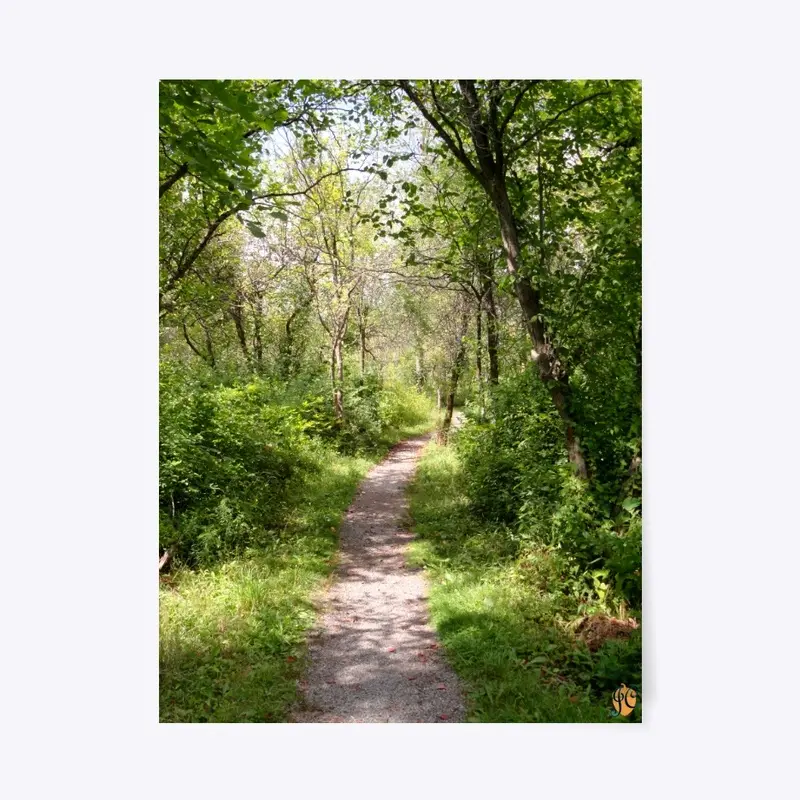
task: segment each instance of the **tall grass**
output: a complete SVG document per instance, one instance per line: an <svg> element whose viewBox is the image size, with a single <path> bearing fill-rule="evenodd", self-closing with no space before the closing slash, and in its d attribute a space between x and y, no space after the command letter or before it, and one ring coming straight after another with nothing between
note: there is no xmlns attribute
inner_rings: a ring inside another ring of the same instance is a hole
<svg viewBox="0 0 800 800"><path fill-rule="evenodd" d="M557 555L519 542L511 528L482 522L470 513L470 503L464 491L463 467L454 448L431 444L425 450L410 491L410 506L417 537L409 553L413 564L425 567L431 580L430 613L450 662L467 686L470 722L609 722L612 695L597 679L597 660L573 634L569 623L578 616L578 601L563 589Z"/></svg>

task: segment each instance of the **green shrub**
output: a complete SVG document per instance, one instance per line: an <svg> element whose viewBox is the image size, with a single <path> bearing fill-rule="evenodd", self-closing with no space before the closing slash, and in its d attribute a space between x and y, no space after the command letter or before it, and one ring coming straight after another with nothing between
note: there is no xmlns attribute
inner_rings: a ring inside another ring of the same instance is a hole
<svg viewBox="0 0 800 800"><path fill-rule="evenodd" d="M268 544L282 524L293 492L307 474L319 469L318 448L329 448L346 454L373 453L385 447L401 428L427 420L430 406L426 398L395 382L384 387L379 374L369 374L345 385L345 422L335 421L328 386L317 377L311 376L303 396L297 386L257 377L233 379L223 386L212 372L193 365L191 370L176 362L163 361L160 378L160 545L177 559L192 566L207 565L257 544Z"/></svg>
<svg viewBox="0 0 800 800"><path fill-rule="evenodd" d="M601 478L612 473L593 474L590 482L579 480L568 462L564 445L563 426L546 389L531 369L522 374L508 377L495 389L485 420L470 419L458 437L457 445L464 467L464 479L472 510L482 520L511 527L521 542L527 542L534 548L545 547L560 551L564 564L566 590L578 597L587 611L621 599L637 608L641 603L641 521L638 508L642 502L632 497L619 506L616 501L622 489L618 472L605 482ZM627 439L609 434L614 441L608 448L630 453ZM623 488L635 494L639 488L629 482Z"/></svg>
<svg viewBox="0 0 800 800"><path fill-rule="evenodd" d="M605 642L593 656L592 687L600 695L612 692L623 683L641 692L642 674L642 638L641 627L633 630L629 638L625 639L611 639Z"/></svg>
<svg viewBox="0 0 800 800"><path fill-rule="evenodd" d="M224 553L240 550L280 522L291 482L313 466L308 454L307 423L296 409L274 404L270 386L258 380L235 386L211 386L174 365L163 365L161 374L160 433L160 545L182 561L194 564L206 564L217 559Z"/></svg>

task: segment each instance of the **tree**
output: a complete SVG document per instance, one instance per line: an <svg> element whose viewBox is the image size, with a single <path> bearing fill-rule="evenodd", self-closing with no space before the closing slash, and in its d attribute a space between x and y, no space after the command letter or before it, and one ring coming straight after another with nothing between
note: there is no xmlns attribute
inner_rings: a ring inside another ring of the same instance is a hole
<svg viewBox="0 0 800 800"><path fill-rule="evenodd" d="M568 367L555 342L555 334L545 325L542 298L531 268L526 265L524 239L519 226L532 194L532 181L519 181L511 187L509 176L515 165L530 156L531 148L536 146L539 208L538 254L541 268L546 255L544 231L543 183L541 171L541 143L545 137L564 139L580 121L578 114L581 108L605 98L604 112L614 114L613 100L631 93L625 82L483 81L414 81L399 81L400 88L433 129L450 154L483 189L496 212L506 258L506 266L533 346L531 355L564 423L568 456L580 478L588 478L587 462L576 429ZM636 130L631 130L618 146L638 141Z"/></svg>

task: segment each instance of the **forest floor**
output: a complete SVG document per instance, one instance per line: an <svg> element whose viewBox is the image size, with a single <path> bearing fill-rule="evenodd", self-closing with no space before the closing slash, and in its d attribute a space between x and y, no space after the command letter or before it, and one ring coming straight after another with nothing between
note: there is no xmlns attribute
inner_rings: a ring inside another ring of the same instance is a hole
<svg viewBox="0 0 800 800"><path fill-rule="evenodd" d="M406 490L423 447L432 438L427 435L410 439L396 446L384 461L372 469L361 486L341 525L339 560L334 582L324 601L325 611L309 645L310 666L306 678L301 684L304 699L292 719L297 722L458 722L464 720L465 708L459 680L439 652L439 643L427 617L427 583L421 569L408 566L404 555L412 536L408 529Z"/></svg>

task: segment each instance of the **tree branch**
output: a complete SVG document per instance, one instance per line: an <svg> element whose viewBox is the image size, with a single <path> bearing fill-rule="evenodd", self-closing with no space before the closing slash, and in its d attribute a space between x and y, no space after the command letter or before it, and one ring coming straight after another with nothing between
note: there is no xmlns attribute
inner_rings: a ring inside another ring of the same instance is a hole
<svg viewBox="0 0 800 800"><path fill-rule="evenodd" d="M464 147L456 126L446 115L437 97L435 89L435 81L430 79L429 83L431 92L431 96L438 112L442 119L443 124L447 125L453 133L453 134L461 152L465 153Z"/></svg>
<svg viewBox="0 0 800 800"><path fill-rule="evenodd" d="M159 193L159 198L161 198L171 187L188 173L188 163L182 163L179 167L167 180L160 184Z"/></svg>
<svg viewBox="0 0 800 800"><path fill-rule="evenodd" d="M517 110L525 94L534 86L542 82L541 80L533 80L527 81L525 87L516 95L511 108L504 117L499 128L499 132L501 136L504 134L507 127Z"/></svg>
<svg viewBox="0 0 800 800"><path fill-rule="evenodd" d="M610 95L611 91L601 91L588 96L576 101L560 111L551 118L547 120L529 136L524 138L521 142L509 150L509 155L517 152L539 136L545 130L562 116L572 110L598 97Z"/></svg>
<svg viewBox="0 0 800 800"><path fill-rule="evenodd" d="M425 118L433 127L451 151L456 157L465 167L472 176L482 183L483 179L481 172L476 168L463 149L461 149L431 112L424 104L411 86L409 81L401 80L400 86L409 98L417 107Z"/></svg>

